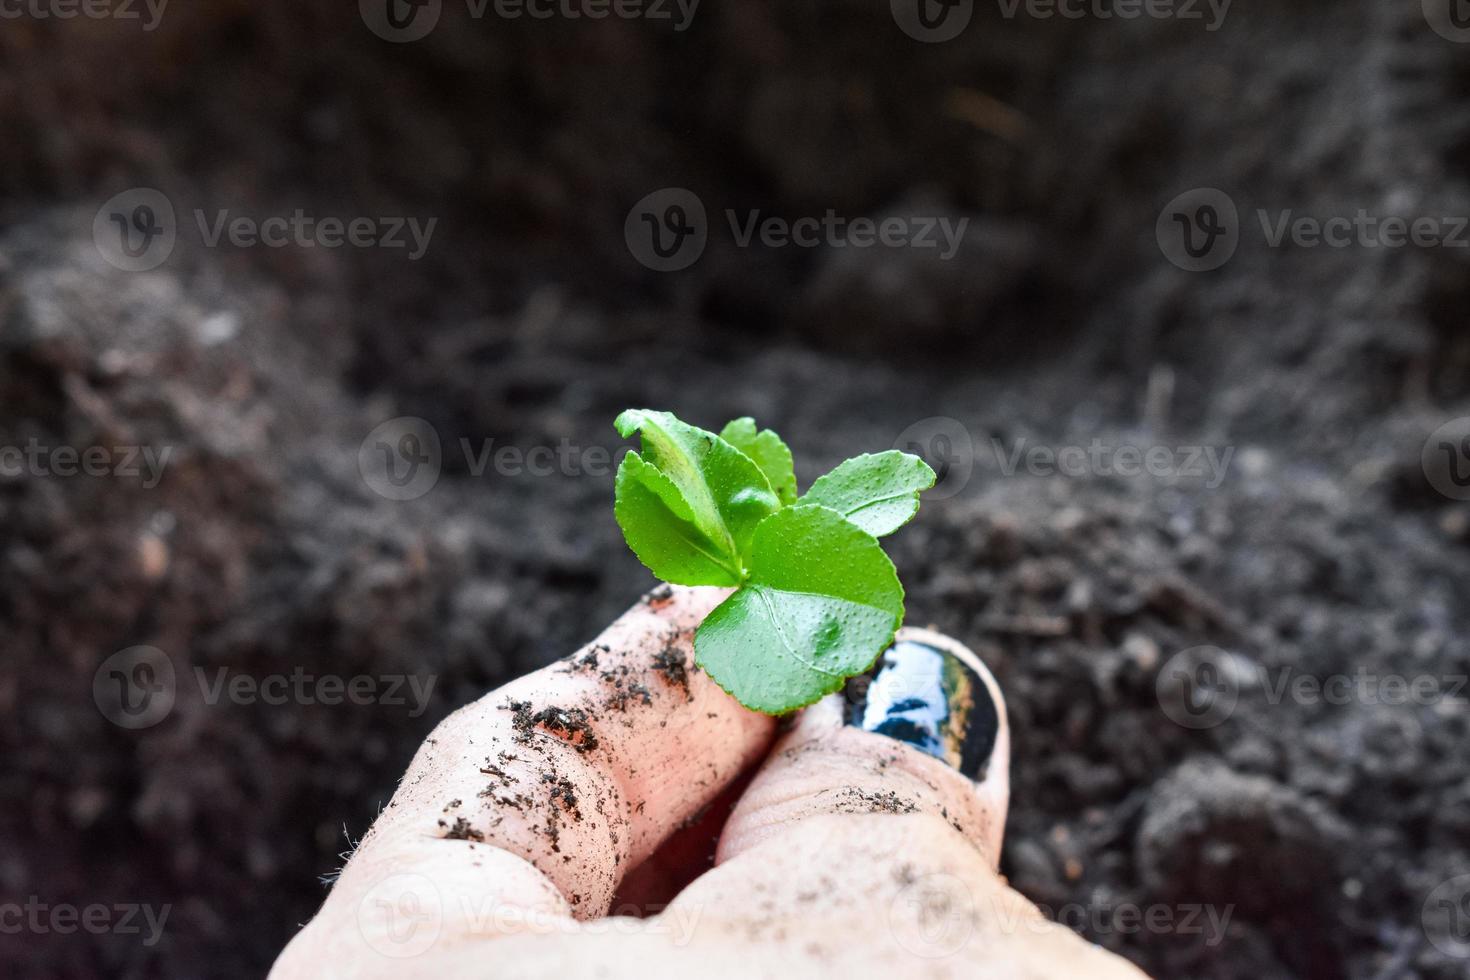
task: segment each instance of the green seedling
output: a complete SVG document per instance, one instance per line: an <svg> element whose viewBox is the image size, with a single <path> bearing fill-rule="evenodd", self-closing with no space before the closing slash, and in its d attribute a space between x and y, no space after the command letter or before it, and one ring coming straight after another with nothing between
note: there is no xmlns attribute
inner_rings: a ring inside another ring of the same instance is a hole
<svg viewBox="0 0 1470 980"><path fill-rule="evenodd" d="M624 438L641 435L642 451L627 454L616 475L615 514L629 547L658 578L671 584L733 587L736 591L706 617L695 634L696 663L747 708L773 715L792 711L840 689L847 678L867 671L892 640L904 617L904 592L893 565L876 540L906 524L918 510L920 492L935 485L935 472L919 457L893 450L846 460L798 496L791 451L774 431L758 429L752 418L736 419L716 434L682 422L670 413L636 409L619 414L614 425Z"/></svg>

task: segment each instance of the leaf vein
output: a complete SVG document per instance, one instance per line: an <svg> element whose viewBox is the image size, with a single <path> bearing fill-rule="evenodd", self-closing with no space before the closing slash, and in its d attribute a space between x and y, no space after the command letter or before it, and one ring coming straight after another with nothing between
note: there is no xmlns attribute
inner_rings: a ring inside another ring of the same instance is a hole
<svg viewBox="0 0 1470 980"><path fill-rule="evenodd" d="M828 670L818 666L810 660L803 658L786 635L777 617L766 588L758 586L752 587L766 609L766 613L776 633L794 660L813 671L831 677L847 676L839 671ZM816 593L792 592L790 594L823 597ZM854 605L865 605L859 602Z"/></svg>

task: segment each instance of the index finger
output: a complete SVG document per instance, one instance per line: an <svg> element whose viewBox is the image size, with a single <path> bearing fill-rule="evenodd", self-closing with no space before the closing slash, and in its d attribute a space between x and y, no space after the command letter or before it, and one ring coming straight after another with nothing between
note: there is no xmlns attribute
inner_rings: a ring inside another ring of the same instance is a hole
<svg viewBox="0 0 1470 980"><path fill-rule="evenodd" d="M727 784L764 754L774 733L775 720L743 708L693 664L692 632L727 591L660 586L574 655L506 685L446 718L420 748L390 803L347 864L317 919L293 942L282 962L301 956L296 947L335 946L328 934L363 927L360 904L389 877L410 873L430 881L447 932L467 928L453 907L480 903L490 893L499 906L563 901L565 913L581 920L605 915L622 875L652 854L660 843L714 799Z"/></svg>

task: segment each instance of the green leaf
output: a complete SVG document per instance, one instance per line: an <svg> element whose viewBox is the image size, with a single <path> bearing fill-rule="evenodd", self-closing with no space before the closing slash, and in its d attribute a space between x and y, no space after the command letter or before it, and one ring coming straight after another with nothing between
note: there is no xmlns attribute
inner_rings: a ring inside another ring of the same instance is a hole
<svg viewBox="0 0 1470 980"><path fill-rule="evenodd" d="M716 682L746 706L772 715L803 707L841 688L846 678L867 670L891 641L903 617L903 590L893 565L875 539L835 511L822 506L800 505L778 511L757 526L750 549L748 582L708 616L695 635L696 661Z"/></svg>
<svg viewBox="0 0 1470 980"><path fill-rule="evenodd" d="M713 433L682 422L670 413L636 409L623 412L615 421L616 430L626 438L638 433L642 436L643 459L671 482L687 505L690 523L715 547L721 557L738 559L747 552L754 529L762 520L780 508L780 502L760 468L750 458Z"/></svg>
<svg viewBox="0 0 1470 980"><path fill-rule="evenodd" d="M920 492L933 486L936 478L933 470L920 457L894 450L862 455L847 460L816 480L799 502L803 504L819 504L837 511L854 524L876 537L891 533L909 521L918 510Z"/></svg>
<svg viewBox="0 0 1470 980"><path fill-rule="evenodd" d="M623 436L642 435L642 451L627 454L617 473L615 513L626 540L639 559L664 581L693 585L735 586L737 590L707 617L695 635L696 662L745 706L772 714L790 712L841 688L846 678L867 670L891 641L903 617L903 588L875 536L892 532L915 514L919 493L935 483L934 472L917 457L895 451L848 460L820 480L799 500L790 450L772 430L760 430L751 418L734 419L718 435L684 423L669 413L629 409L614 423Z"/></svg>
<svg viewBox="0 0 1470 980"><path fill-rule="evenodd" d="M628 544L640 561L664 582L687 585L738 585L741 578L738 556L722 550L721 545L709 540L694 523L692 510L674 483L635 452L629 452L619 466L615 486L615 516Z"/></svg>
<svg viewBox="0 0 1470 980"><path fill-rule="evenodd" d="M794 503L798 494L792 452L776 432L770 429L758 430L755 421L748 416L730 421L720 433L721 437L753 460L762 471L783 505Z"/></svg>

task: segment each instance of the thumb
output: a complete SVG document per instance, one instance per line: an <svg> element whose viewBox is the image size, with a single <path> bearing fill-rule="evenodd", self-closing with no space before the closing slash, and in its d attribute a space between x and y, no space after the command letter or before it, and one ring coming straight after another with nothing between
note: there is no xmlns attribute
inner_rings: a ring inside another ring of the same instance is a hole
<svg viewBox="0 0 1470 980"><path fill-rule="evenodd" d="M807 710L774 749L729 817L718 848L716 866L674 899L670 914L710 911L751 935L778 935L795 962L822 948L831 972L936 976L1137 978L1143 976L1124 961L1089 945L1069 929L1050 922L996 873L1009 797L1009 731L1001 691L979 658L957 642L930 631L903 629L869 676ZM830 938L862 937L831 947Z"/></svg>
<svg viewBox="0 0 1470 980"><path fill-rule="evenodd" d="M905 627L868 676L853 679L843 694L833 695L803 712L795 728L779 743L731 815L721 839L717 860L728 860L811 817L833 814L925 814L937 817L975 846L991 869L997 868L1009 799L1009 729L1001 690L984 664L965 646L932 631Z"/></svg>

